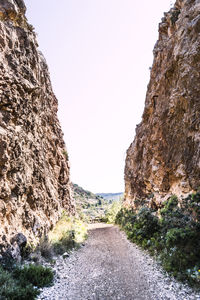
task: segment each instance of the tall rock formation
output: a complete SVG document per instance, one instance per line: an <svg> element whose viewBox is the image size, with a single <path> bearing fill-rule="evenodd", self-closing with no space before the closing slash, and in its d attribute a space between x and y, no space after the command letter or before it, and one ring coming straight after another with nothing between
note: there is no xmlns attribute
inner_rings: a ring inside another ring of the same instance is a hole
<svg viewBox="0 0 200 300"><path fill-rule="evenodd" d="M38 50L38 46L32 26L28 24L25 15L26 8L22 0L0 0L0 252L4 251L7 246L17 241L15 235L20 232L31 241L36 241L52 227L58 219L63 209L73 212L74 206L71 197L69 174L69 166L63 136L57 116L57 100L52 90L48 69L45 59Z"/></svg>
<svg viewBox="0 0 200 300"><path fill-rule="evenodd" d="M137 207L145 199L153 205L159 207L160 203L174 193L179 196L184 195L200 187L200 0L177 0L174 7L166 14L159 25L159 38L154 49L154 60L151 72L150 82L148 87L142 121L137 127L135 140L130 146L127 152L125 171L125 204Z"/></svg>

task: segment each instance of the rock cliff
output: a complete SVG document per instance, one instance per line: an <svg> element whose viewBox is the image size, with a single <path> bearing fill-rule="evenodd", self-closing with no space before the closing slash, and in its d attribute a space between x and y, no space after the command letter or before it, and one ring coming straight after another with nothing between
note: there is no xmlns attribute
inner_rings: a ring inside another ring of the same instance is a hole
<svg viewBox="0 0 200 300"><path fill-rule="evenodd" d="M27 21L25 15L26 8L22 0L0 0L0 252L13 243L10 249L14 252L17 240L25 236L30 241L36 241L52 227L58 219L63 209L73 212L74 206L71 197L69 174L69 164L62 133L57 116L57 100L52 90L48 69L45 59L38 50L38 46L33 28Z"/></svg>
<svg viewBox="0 0 200 300"><path fill-rule="evenodd" d="M135 139L128 149L125 168L125 205L140 206L141 202L145 199L152 205L159 207L160 203L172 194L181 195L185 195L194 190L200 187L200 0L177 0L174 6L169 12L164 14L162 21L159 25L159 38L154 49L154 60L147 92L144 111L141 123L137 126Z"/></svg>

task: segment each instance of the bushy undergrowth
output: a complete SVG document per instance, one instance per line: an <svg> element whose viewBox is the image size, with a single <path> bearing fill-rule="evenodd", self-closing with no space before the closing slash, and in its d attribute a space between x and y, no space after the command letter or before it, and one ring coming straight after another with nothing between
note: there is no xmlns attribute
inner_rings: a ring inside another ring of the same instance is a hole
<svg viewBox="0 0 200 300"><path fill-rule="evenodd" d="M15 265L13 261L9 261L0 267L0 299L13 300L30 300L35 299L40 293L39 288L50 285L53 281L53 273L51 269L38 265L33 264L20 266ZM48 236L42 238L40 243L31 255L32 258L35 262L40 263L41 256L51 261L54 255L60 255L72 249L77 247L86 239L87 233L87 229L85 225L81 220L74 217L70 217L64 212L62 217Z"/></svg>
<svg viewBox="0 0 200 300"><path fill-rule="evenodd" d="M13 273L14 278L20 281L21 282L28 282L32 284L34 286L36 286L40 288L46 286L50 286L53 281L53 273L51 269L47 267L43 267L42 265L35 265L31 264L29 265L25 265L22 267L18 267L14 268Z"/></svg>
<svg viewBox="0 0 200 300"><path fill-rule="evenodd" d="M162 264L165 270L169 272L179 280L187 280L192 284L196 284L200 286L200 193L198 192L188 196L186 199L182 199L178 205L178 200L176 196L172 196L169 200L165 202L163 207L160 211L159 214L152 210L146 207L141 208L137 213L133 209L129 210L122 208L117 214L115 222L121 226L125 231L129 239L143 248L149 250L151 254L156 255Z"/></svg>
<svg viewBox="0 0 200 300"><path fill-rule="evenodd" d="M65 213L63 213L63 215L54 228L48 235L48 237L44 237L41 241L36 250L36 252L39 251L43 257L51 259L50 258L54 255L60 255L74 248L76 248L86 239L87 235L87 230L86 226L83 221L74 217L70 217Z"/></svg>
<svg viewBox="0 0 200 300"><path fill-rule="evenodd" d="M117 201L113 201L108 207L105 213L105 215L106 216L102 217L102 221L107 223L111 224L115 222L115 219L122 206L122 205L121 201L115 200Z"/></svg>
<svg viewBox="0 0 200 300"><path fill-rule="evenodd" d="M35 299L40 293L39 288L51 285L53 280L53 273L50 268L46 268L42 266L32 265L26 265L22 267L17 266L13 266L12 270L10 269L9 271L0 267L0 299L13 300L27 300L27 299L31 300Z"/></svg>

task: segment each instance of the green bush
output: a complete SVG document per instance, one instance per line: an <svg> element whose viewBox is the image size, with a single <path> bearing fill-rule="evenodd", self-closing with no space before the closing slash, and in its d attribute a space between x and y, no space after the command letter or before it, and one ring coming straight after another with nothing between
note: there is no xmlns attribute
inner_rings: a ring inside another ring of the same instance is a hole
<svg viewBox="0 0 200 300"><path fill-rule="evenodd" d="M37 263L38 256L37 258L37 254L41 254L41 256L48 260L50 260L52 258L53 254L53 248L50 242L49 243L49 239L48 236L43 236L41 239L39 244L37 245L36 250L34 254L35 254L35 259Z"/></svg>
<svg viewBox="0 0 200 300"><path fill-rule="evenodd" d="M123 227L127 234L129 239L134 242L146 248L147 244L149 244L148 240L159 230L158 218L154 216L152 210L148 209L149 208L143 207L137 214L132 210L123 209L117 214L116 219L116 224L120 224Z"/></svg>
<svg viewBox="0 0 200 300"><path fill-rule="evenodd" d="M113 201L108 207L106 211L105 216L103 220L105 222L111 224L115 222L116 215L117 215L120 210L122 205L121 202L116 200L117 201Z"/></svg>
<svg viewBox="0 0 200 300"><path fill-rule="evenodd" d="M183 206L185 210L186 208L188 212L193 215L194 218L198 221L200 217L200 191L196 192L198 193L189 194L187 198L183 199Z"/></svg>
<svg viewBox="0 0 200 300"><path fill-rule="evenodd" d="M53 250L55 254L60 255L67 251L68 250L70 250L76 247L77 245L77 244L75 240L75 232L74 230L70 230L70 231L65 232L61 238L53 244Z"/></svg>
<svg viewBox="0 0 200 300"><path fill-rule="evenodd" d="M132 209L121 208L121 209L117 214L115 219L115 223L122 226L123 228L127 226L127 229L129 232L128 228L130 224L131 229L135 221L136 215L135 211Z"/></svg>
<svg viewBox="0 0 200 300"><path fill-rule="evenodd" d="M80 246L80 244L84 242L87 237L87 228L84 222L74 217L70 217L64 212L62 217L61 218L57 223L54 228L50 233L49 231L48 240L48 247L45 247L48 249L47 253L54 253L58 255L60 255L67 251L72 250L72 249Z"/></svg>
<svg viewBox="0 0 200 300"><path fill-rule="evenodd" d="M129 210L122 208L117 214L115 222L120 225L127 234L128 238L145 249L149 250L151 254L156 254L159 258L165 270L169 272L180 280L187 280L192 284L200 284L200 220L199 216L200 212L200 193L195 193L188 196L187 198L180 201L181 205L179 204L176 196L173 196L165 202L163 207L160 212L160 217L156 216L154 211L146 207L141 208L139 212L134 211L133 209Z"/></svg>
<svg viewBox="0 0 200 300"><path fill-rule="evenodd" d="M62 216L53 229L53 230L48 233L48 236L41 238L40 242L37 246L32 256L36 263L41 257L41 256L50 261L54 255L61 255L66 252L72 250L73 248L77 248L86 240L87 236L87 227L85 223L81 219L74 217L69 217L67 213L63 212Z"/></svg>
<svg viewBox="0 0 200 300"><path fill-rule="evenodd" d="M31 265L26 265L23 267L16 267L13 272L13 277L23 283L29 283L40 288L45 286L49 286L52 284L53 280L53 273L51 269L49 268L44 267L41 265L37 265L29 264Z"/></svg>
<svg viewBox="0 0 200 300"><path fill-rule="evenodd" d="M52 284L53 278L53 273L50 268L46 268L42 266L31 265L27 265L22 267L14 266L12 270L8 271L0 267L0 299L13 300L34 300L40 293L39 288Z"/></svg>
<svg viewBox="0 0 200 300"><path fill-rule="evenodd" d="M69 160L69 156L67 150L65 150L64 149L63 154L65 157L68 162Z"/></svg>
<svg viewBox="0 0 200 300"><path fill-rule="evenodd" d="M140 235L142 239L148 239L152 237L154 233L158 231L159 229L158 218L154 216L152 210L148 208L145 207L141 209L140 210L138 213L134 223L133 229L136 235Z"/></svg>

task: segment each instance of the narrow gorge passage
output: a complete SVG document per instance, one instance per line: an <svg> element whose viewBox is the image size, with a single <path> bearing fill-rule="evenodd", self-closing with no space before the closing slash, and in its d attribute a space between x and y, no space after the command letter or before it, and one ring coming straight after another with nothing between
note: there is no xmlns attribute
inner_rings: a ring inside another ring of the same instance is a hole
<svg viewBox="0 0 200 300"><path fill-rule="evenodd" d="M93 300L113 300L117 299L132 300L152 300L199 299L197 295L195 295L185 286L176 282L165 275L163 275L156 264L150 256L128 241L123 233L115 226L104 224L91 224L89 232L89 237L84 247L79 250L74 252L70 257L65 259L61 258L57 261L55 269L59 275L54 286L49 288L45 288L38 299Z"/></svg>

